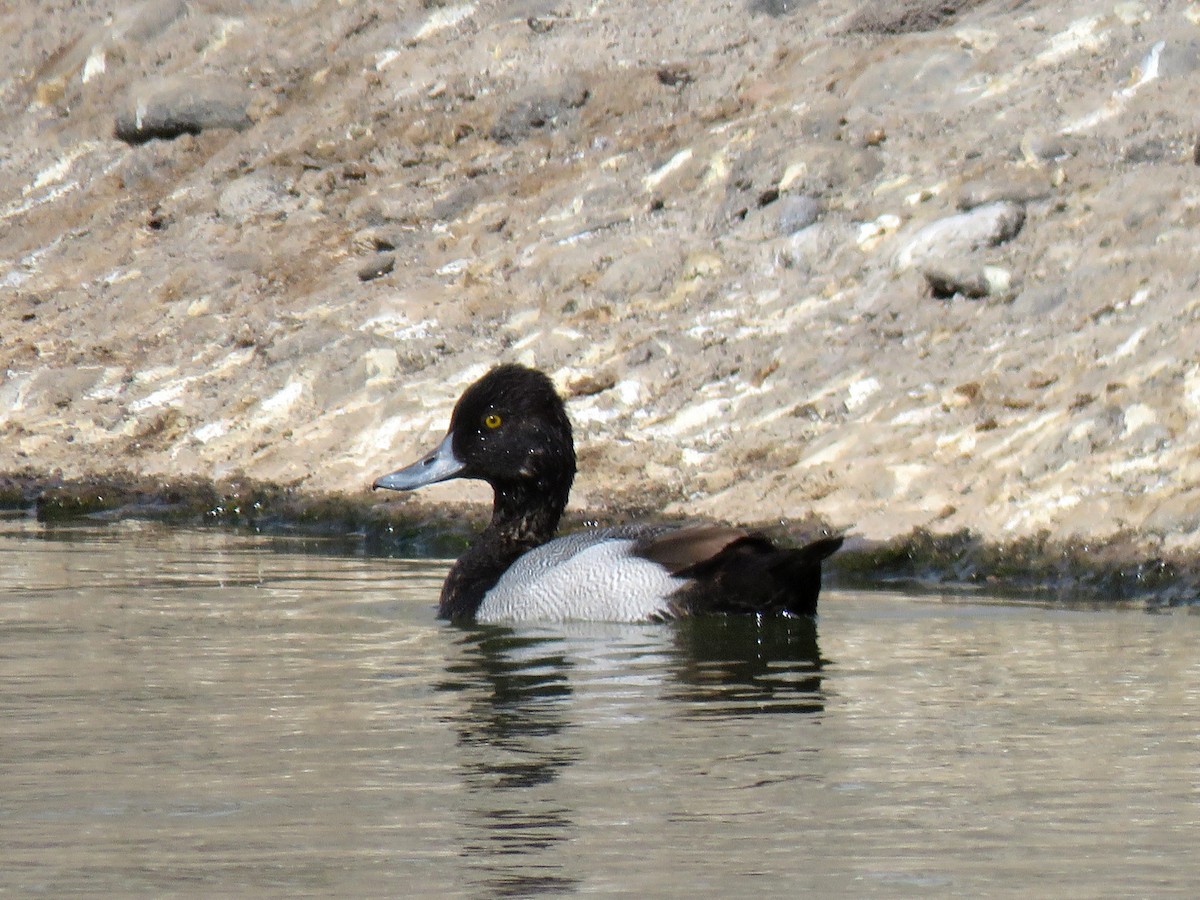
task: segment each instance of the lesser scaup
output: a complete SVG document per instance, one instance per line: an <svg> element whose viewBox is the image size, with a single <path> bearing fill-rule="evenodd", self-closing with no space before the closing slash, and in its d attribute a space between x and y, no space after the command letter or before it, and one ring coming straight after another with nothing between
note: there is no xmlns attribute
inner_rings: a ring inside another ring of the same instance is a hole
<svg viewBox="0 0 1200 900"><path fill-rule="evenodd" d="M448 434L434 451L412 465L377 480L373 487L405 491L454 478L483 479L494 489L494 506L490 524L450 569L441 594L438 617L459 621L577 620L634 622L663 620L700 613L772 613L815 615L820 585L820 562L839 548L842 537L823 538L798 549L777 548L765 535L720 525L628 525L582 531L554 538L576 471L572 429L563 404L549 378L539 371L510 364L494 368L466 390L453 409Z"/></svg>

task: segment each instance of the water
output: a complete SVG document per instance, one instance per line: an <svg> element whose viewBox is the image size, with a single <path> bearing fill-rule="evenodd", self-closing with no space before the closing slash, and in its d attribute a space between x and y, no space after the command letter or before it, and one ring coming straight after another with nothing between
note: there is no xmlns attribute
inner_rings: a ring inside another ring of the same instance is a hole
<svg viewBox="0 0 1200 900"><path fill-rule="evenodd" d="M626 894L657 896L1129 896L1194 895L1200 884L1196 845L1200 832L1200 615L1116 610L1086 611L829 591L818 624L721 622L684 626L580 626L523 630L457 628L434 621L432 609L446 565L341 555L282 539L126 525L53 531L11 520L0 525L0 892L16 895L499 896Z"/></svg>

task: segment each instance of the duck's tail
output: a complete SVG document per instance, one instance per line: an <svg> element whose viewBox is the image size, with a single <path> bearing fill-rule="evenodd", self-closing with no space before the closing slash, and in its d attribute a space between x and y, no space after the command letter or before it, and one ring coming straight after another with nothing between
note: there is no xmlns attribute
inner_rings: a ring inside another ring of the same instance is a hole
<svg viewBox="0 0 1200 900"><path fill-rule="evenodd" d="M821 563L841 547L844 540L843 535L814 541L798 549L782 549L777 551L779 559L771 565L773 571L785 587L786 600L784 606L787 612L797 615L815 615L821 586Z"/></svg>
<svg viewBox="0 0 1200 900"><path fill-rule="evenodd" d="M673 606L679 615L710 612L725 613L786 613L799 616L815 616L821 585L821 562L841 547L844 538L840 536L819 539L799 548L779 548L762 535L748 535L727 546L713 557L676 574L692 582L677 595Z"/></svg>

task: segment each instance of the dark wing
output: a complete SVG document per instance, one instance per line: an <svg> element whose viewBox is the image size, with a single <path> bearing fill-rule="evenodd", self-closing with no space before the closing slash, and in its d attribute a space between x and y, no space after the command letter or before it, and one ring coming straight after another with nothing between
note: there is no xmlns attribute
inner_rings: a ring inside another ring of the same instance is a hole
<svg viewBox="0 0 1200 900"><path fill-rule="evenodd" d="M689 582L672 597L671 608L676 616L709 613L790 613L796 615L813 615L816 611L821 579L821 562L840 547L844 538L840 536L821 539L796 549L776 547L765 535L724 526L692 526L643 540L635 548L635 552L664 566L675 576Z"/></svg>
<svg viewBox="0 0 1200 900"><path fill-rule="evenodd" d="M714 558L732 544L742 541L771 544L765 537L740 529L727 526L705 524L681 527L641 539L634 547L635 554L659 564L673 575L678 575L691 568Z"/></svg>

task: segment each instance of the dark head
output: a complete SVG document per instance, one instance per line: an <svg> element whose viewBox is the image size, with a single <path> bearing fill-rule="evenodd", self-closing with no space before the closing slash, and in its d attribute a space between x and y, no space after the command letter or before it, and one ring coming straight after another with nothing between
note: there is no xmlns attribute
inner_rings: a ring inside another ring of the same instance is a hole
<svg viewBox="0 0 1200 900"><path fill-rule="evenodd" d="M494 368L465 391L454 408L448 433L435 451L408 467L376 480L375 489L410 490L456 477L487 481L496 492L493 526L507 520L528 519L536 512L540 529L548 516L551 533L565 507L576 469L572 430L563 403L548 377L541 372L510 363Z"/></svg>

